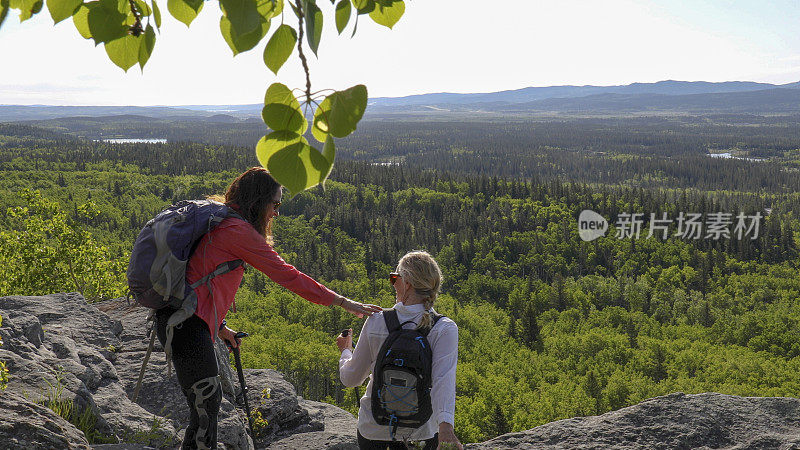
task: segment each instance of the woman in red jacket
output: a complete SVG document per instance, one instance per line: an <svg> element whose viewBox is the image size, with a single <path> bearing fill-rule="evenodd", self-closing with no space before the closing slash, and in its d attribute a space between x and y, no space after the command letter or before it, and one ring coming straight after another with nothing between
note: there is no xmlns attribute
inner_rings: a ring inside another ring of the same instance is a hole
<svg viewBox="0 0 800 450"><path fill-rule="evenodd" d="M239 214L242 219L229 217L203 237L189 261L186 273L187 284L193 283L214 271L219 264L239 259L264 273L274 281L311 302L326 306L338 306L360 317L382 310L379 306L358 303L334 292L285 262L273 249L271 227L273 219L278 216L282 197L281 187L264 168L253 167L234 180L221 200ZM221 398L214 344L217 334L234 348L240 344L234 336L235 332L225 325L225 315L234 302L234 297L243 277L243 268L239 267L232 271L216 277L195 289L197 296L197 308L195 314L175 328L171 343L171 355L176 374L190 410L190 419L181 448L215 449L217 444L217 419ZM166 341L166 328L169 317L175 310L164 308L156 312L157 334L163 346Z"/></svg>

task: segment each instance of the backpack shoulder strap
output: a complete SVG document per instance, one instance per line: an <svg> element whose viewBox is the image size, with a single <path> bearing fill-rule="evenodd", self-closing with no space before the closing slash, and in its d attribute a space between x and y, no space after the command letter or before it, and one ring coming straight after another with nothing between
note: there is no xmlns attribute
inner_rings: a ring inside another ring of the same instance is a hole
<svg viewBox="0 0 800 450"><path fill-rule="evenodd" d="M390 334L401 327L401 325L399 322L397 311L393 309L383 310L383 317L388 330Z"/></svg>
<svg viewBox="0 0 800 450"><path fill-rule="evenodd" d="M212 279L216 277L232 271L240 266L244 266L246 264L240 259L220 263L215 270L198 280L190 285L193 290L201 285L208 283Z"/></svg>
<svg viewBox="0 0 800 450"><path fill-rule="evenodd" d="M427 337L430 332L436 324L441 318L446 317L443 315L437 314L433 314L433 322L429 328L420 329L419 331L423 334L423 336Z"/></svg>
<svg viewBox="0 0 800 450"><path fill-rule="evenodd" d="M232 208L230 207L228 207L228 211L227 212L226 217L231 217L236 218L241 220L245 220L243 217Z"/></svg>

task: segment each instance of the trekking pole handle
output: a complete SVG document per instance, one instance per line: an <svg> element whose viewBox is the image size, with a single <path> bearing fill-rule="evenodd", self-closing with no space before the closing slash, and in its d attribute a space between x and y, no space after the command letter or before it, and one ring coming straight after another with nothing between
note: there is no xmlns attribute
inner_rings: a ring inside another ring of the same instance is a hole
<svg viewBox="0 0 800 450"><path fill-rule="evenodd" d="M247 337L249 337L249 334L246 332L237 332L234 336L234 338L239 339ZM233 350L235 349L230 345L231 344L227 341L225 341L226 346L230 349Z"/></svg>

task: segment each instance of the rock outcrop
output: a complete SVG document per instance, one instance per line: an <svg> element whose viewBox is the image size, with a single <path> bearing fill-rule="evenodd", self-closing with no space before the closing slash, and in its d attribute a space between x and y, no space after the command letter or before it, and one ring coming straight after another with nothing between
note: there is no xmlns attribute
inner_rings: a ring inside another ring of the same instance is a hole
<svg viewBox="0 0 800 450"><path fill-rule="evenodd" d="M741 397L714 393L687 395L680 392L650 399L638 404L598 416L567 419L546 424L527 431L506 434L480 444L466 446L469 450L509 449L710 449L800 449L800 399L784 398Z"/></svg>
<svg viewBox="0 0 800 450"><path fill-rule="evenodd" d="M174 375L166 377L166 360L158 340L148 364L137 401L131 401L148 343L147 310L121 299L89 304L79 294L55 294L41 297L16 296L0 298L0 314L3 318L0 336L4 342L0 350L0 360L5 361L10 373L10 381L6 391L0 394L0 441L9 448L88 448L92 441L95 448L120 448L170 447L179 443L188 420L188 409ZM356 448L355 417L334 406L298 398L293 386L274 370L245 370L250 407L260 412L267 425L257 429L255 441L246 432L246 414L232 403L239 384L228 363L226 346L217 342L224 396L221 407L218 434L220 448L237 449L260 448L289 448L282 441L301 432L309 446L327 448L325 442L332 442L339 448ZM92 436L86 436L73 425L42 405L52 398L67 400L77 415L94 422Z"/></svg>
<svg viewBox="0 0 800 450"><path fill-rule="evenodd" d="M161 442L168 444L174 443L176 432L171 421L158 422L158 427L153 426L154 416L141 406L128 399L115 364L122 345L119 336L123 329L122 324L103 313L76 294L59 294L41 297L7 297L0 299L0 314L4 317L0 333L4 342L0 350L0 360L4 360L10 372L10 380L5 395L14 394L24 398L31 404L67 400L75 414L86 414L86 419L94 422L92 428L96 434L70 442L70 446L79 447L87 443L87 438L94 441L141 440L145 443ZM29 448L31 442L20 442L19 448Z"/></svg>
<svg viewBox="0 0 800 450"><path fill-rule="evenodd" d="M136 450L157 447L172 447L180 442L189 412L174 376L167 378L164 353L156 341L137 401L131 400L148 343L146 310L119 298L90 305L78 294L56 294L42 297L0 297L0 312L2 316L0 361L5 361L11 375L7 389L0 392L0 447L4 449L73 449ZM689 395L675 393L598 416L560 420L523 432L505 434L483 443L466 445L466 449L673 449L677 448L754 449L800 449L800 398L748 398L712 393ZM299 398L293 386L274 370L245 370L250 405L267 423L257 428L255 441L247 434L245 413L232 403L239 384L229 366L226 347L219 341L218 347L224 395L218 432L219 448L234 449L260 448L281 449L357 449L355 417L338 407ZM60 409L65 417L67 408L73 408L71 421L52 411ZM82 422L84 432L70 422Z"/></svg>
<svg viewBox="0 0 800 450"><path fill-rule="evenodd" d="M0 432L3 448L10 449L67 448L78 448L89 449L89 444L83 433L77 430L74 426L45 406L30 402L29 400L12 392L7 392L0 395Z"/></svg>

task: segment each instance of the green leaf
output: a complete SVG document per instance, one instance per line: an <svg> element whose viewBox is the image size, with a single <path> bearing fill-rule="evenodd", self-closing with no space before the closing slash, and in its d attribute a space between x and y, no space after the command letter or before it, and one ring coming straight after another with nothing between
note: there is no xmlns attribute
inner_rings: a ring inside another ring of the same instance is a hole
<svg viewBox="0 0 800 450"><path fill-rule="evenodd" d="M329 97L331 104L330 118L329 122L330 130L330 134L339 138L344 137L355 131L357 124L361 119L367 107L368 95L366 86L362 85L357 85L343 91L336 92Z"/></svg>
<svg viewBox="0 0 800 450"><path fill-rule="evenodd" d="M401 18L405 10L405 5L403 0L388 0L376 2L375 10L373 10L369 15L377 24L385 26L391 29Z"/></svg>
<svg viewBox="0 0 800 450"><path fill-rule="evenodd" d="M223 37L233 52L234 56L254 48L267 33L270 22L268 21L261 22L261 26L255 30L244 35L237 35L233 29L230 22L224 15L220 20L220 30Z"/></svg>
<svg viewBox="0 0 800 450"><path fill-rule="evenodd" d="M245 35L255 30L261 25L261 17L257 9L255 0L219 0L225 17L230 21L232 31L239 36Z"/></svg>
<svg viewBox="0 0 800 450"><path fill-rule="evenodd" d="M335 147L334 140L332 136L328 136L323 147L322 156L331 164L327 172L322 174L323 176L322 183L324 189L325 182L330 174L332 170L335 158L335 154L336 152Z"/></svg>
<svg viewBox="0 0 800 450"><path fill-rule="evenodd" d="M297 143L309 144L304 137L294 132L281 130L272 132L260 139L256 147L256 155L261 165L266 168L269 158L278 151L284 148Z"/></svg>
<svg viewBox="0 0 800 450"><path fill-rule="evenodd" d="M324 144L322 154L330 163L332 166L335 159L336 152L335 147L334 140L332 136L328 136Z"/></svg>
<svg viewBox="0 0 800 450"><path fill-rule="evenodd" d="M337 30L340 35L347 25L351 15L352 8L349 0L340 0L336 6L335 13L335 18Z"/></svg>
<svg viewBox="0 0 800 450"><path fill-rule="evenodd" d="M202 9L203 5L203 0L168 0L168 9L172 16L184 24L188 27L197 16Z"/></svg>
<svg viewBox="0 0 800 450"><path fill-rule="evenodd" d="M160 29L162 18L160 10L156 2L156 0L151 0L152 2L153 15L157 29L161 30Z"/></svg>
<svg viewBox="0 0 800 450"><path fill-rule="evenodd" d="M359 20L359 14L357 13L355 17L355 21L353 29L351 36L351 38L353 38L357 32Z"/></svg>
<svg viewBox="0 0 800 450"><path fill-rule="evenodd" d="M21 23L29 19L34 15L40 12L43 6L43 0L19 0L16 4L12 2L9 2L9 7L20 10L19 18Z"/></svg>
<svg viewBox="0 0 800 450"><path fill-rule="evenodd" d="M99 7L96 1L91 3L81 5L77 11L73 16L73 22L80 35L86 39L91 39L92 35L89 27L88 16L89 12L93 9Z"/></svg>
<svg viewBox="0 0 800 450"><path fill-rule="evenodd" d="M335 155L332 138L327 144L323 153L310 146L303 136L287 131L275 131L262 138L257 145L257 156L262 166L266 167L277 181L282 185L288 188L293 196L301 191L324 181L330 173Z"/></svg>
<svg viewBox="0 0 800 450"><path fill-rule="evenodd" d="M264 60L266 65L271 71L277 75L278 71L286 61L292 53L297 42L297 33L291 26L284 24L277 29L268 42L264 51Z"/></svg>
<svg viewBox="0 0 800 450"><path fill-rule="evenodd" d="M321 38L323 26L323 16L322 12L313 0L303 0L303 8L305 15L306 35L309 46L316 56Z"/></svg>
<svg viewBox="0 0 800 450"><path fill-rule="evenodd" d="M142 0L135 0L135 2L137 9L141 14L144 17L149 16L152 14L152 10L150 8L147 4L147 3Z"/></svg>
<svg viewBox="0 0 800 450"><path fill-rule="evenodd" d="M256 8L259 14L266 20L279 16L283 10L283 6L284 4L283 0L256 0Z"/></svg>
<svg viewBox="0 0 800 450"><path fill-rule="evenodd" d="M313 117L312 134L319 142L326 142L330 132L329 120L331 103L329 98L325 98L318 106Z"/></svg>
<svg viewBox="0 0 800 450"><path fill-rule="evenodd" d="M278 131L290 131L300 135L304 134L308 126L307 122L300 108L300 104L289 88L280 83L273 83L268 89L265 96L264 107L262 110L262 117L266 125L272 129Z"/></svg>
<svg viewBox="0 0 800 450"><path fill-rule="evenodd" d="M127 20L127 15L120 12L118 8L119 3L115 0L101 0L97 3L97 7L90 8L87 18L90 35L94 40L96 45L123 38L128 35L129 26L125 24Z"/></svg>
<svg viewBox="0 0 800 450"><path fill-rule="evenodd" d="M353 5L356 9L358 15L362 15L371 13L375 8L375 4L376 4L375 0L353 0Z"/></svg>
<svg viewBox="0 0 800 450"><path fill-rule="evenodd" d="M323 141L327 140L327 134L340 138L344 137L355 131L357 124L361 119L366 108L368 96L366 87L362 85L357 85L344 91L338 91L325 98L316 111L314 118L314 125L311 132L318 140Z"/></svg>
<svg viewBox="0 0 800 450"><path fill-rule="evenodd" d="M140 47L144 40L141 36L137 37L129 34L122 37L105 43L105 50L112 62L127 72L127 70L139 61Z"/></svg>
<svg viewBox="0 0 800 450"><path fill-rule="evenodd" d="M82 0L47 0L47 6L54 23L58 23L67 18L72 16L82 4Z"/></svg>
<svg viewBox="0 0 800 450"><path fill-rule="evenodd" d="M292 196L306 189L323 182L331 170L331 164L319 151L304 143L297 143L279 150L269 157L266 167L279 183L289 189Z"/></svg>
<svg viewBox="0 0 800 450"><path fill-rule="evenodd" d="M148 61L151 55L155 45L156 41L156 35L152 25L148 24L145 31L144 35L142 36L143 40L140 46L139 51L138 60L140 68L143 72L143 67Z"/></svg>
<svg viewBox="0 0 800 450"><path fill-rule="evenodd" d="M9 9L10 9L8 0L0 0L0 28L2 28L2 25L4 21L7 16Z"/></svg>

